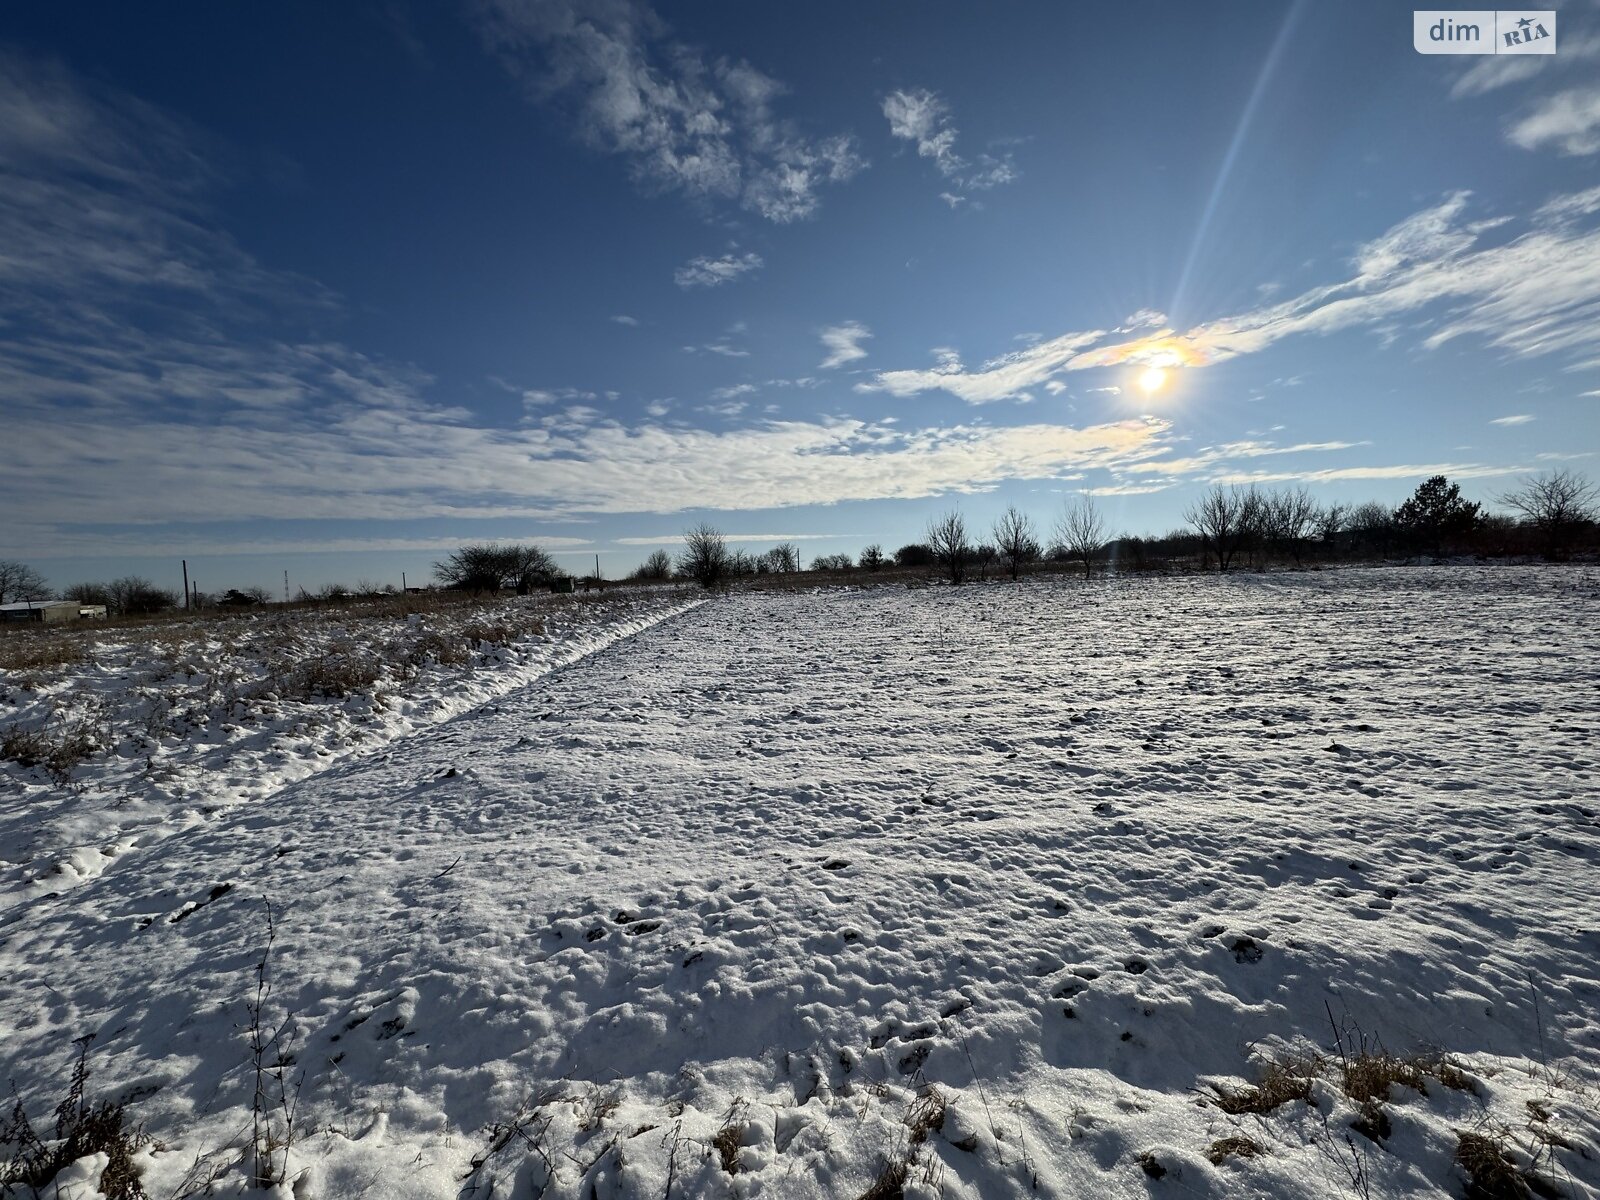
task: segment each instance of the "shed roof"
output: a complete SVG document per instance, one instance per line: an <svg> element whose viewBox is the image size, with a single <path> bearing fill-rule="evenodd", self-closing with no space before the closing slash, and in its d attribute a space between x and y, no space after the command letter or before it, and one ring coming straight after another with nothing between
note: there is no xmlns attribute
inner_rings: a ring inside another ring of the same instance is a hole
<svg viewBox="0 0 1600 1200"><path fill-rule="evenodd" d="M69 600L34 600L32 601L22 601L0 604L0 611L20 611L62 606L78 607L80 602Z"/></svg>

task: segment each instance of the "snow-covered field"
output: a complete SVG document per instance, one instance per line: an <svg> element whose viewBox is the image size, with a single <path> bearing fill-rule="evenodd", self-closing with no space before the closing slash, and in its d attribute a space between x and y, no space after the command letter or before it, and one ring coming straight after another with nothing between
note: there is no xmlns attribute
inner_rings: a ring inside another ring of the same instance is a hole
<svg viewBox="0 0 1600 1200"><path fill-rule="evenodd" d="M1600 1197L1600 571L1458 566L1265 576L734 595L679 613L431 727L248 794L221 767L196 776L232 801L160 824L165 837L111 839L105 861L41 893L33 851L0 918L0 1067L40 1126L65 1091L75 1038L91 1031L89 1093L121 1099L153 1139L138 1155L150 1196L243 1192L254 1088L249 1007L274 916L262 1029L282 1034L267 1050L265 1127L281 1133L278 1076L295 1107L294 1146L267 1165L304 1197L1463 1196L1471 1159L1487 1196L1513 1195L1531 1165L1538 1195ZM115 801L15 783L3 794L5 847L75 846L81 820L120 821Z"/></svg>

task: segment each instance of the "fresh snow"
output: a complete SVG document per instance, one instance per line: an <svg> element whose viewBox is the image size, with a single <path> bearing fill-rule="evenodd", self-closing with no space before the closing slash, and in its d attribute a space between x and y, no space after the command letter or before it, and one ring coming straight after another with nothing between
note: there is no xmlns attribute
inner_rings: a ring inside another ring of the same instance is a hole
<svg viewBox="0 0 1600 1200"><path fill-rule="evenodd" d="M180 1195L196 1161L223 1169L215 1194L243 1195L252 1088L246 1012L274 913L267 1025L283 1020L299 1132L279 1194L306 1197L857 1197L904 1165L904 1196L1462 1196L1467 1183L1454 1158L1461 1132L1497 1135L1564 1196L1600 1198L1600 775L1600 570L1456 565L1286 574L733 594L682 612L682 597L565 643L539 662L510 666L495 698L300 778L247 739L236 771L197 735L192 799L105 777L158 817L126 817L114 797L9 781L1 814L7 853L23 852L0 923L0 1065L39 1124L63 1094L75 1038L92 1031L90 1092L119 1098L156 1141L140 1157L151 1196ZM1392 1089L1381 1141L1361 1135L1332 1058L1305 1103L1231 1117L1209 1098L1287 1053L1330 1052L1341 1038L1453 1057L1471 1088ZM69 864L93 821L107 826L105 861L87 872ZM1263 1153L1208 1161L1214 1142L1249 1136ZM946 1103L942 1126L918 1121L934 1088ZM94 1163L78 1163L78 1195L93 1196ZM42 892L40 862L69 863ZM276 772L254 792L237 776Z"/></svg>

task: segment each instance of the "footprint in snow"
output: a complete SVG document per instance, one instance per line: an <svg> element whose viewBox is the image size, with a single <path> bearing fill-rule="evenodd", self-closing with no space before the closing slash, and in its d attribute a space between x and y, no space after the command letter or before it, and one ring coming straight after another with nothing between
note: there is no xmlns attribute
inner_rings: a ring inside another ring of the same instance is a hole
<svg viewBox="0 0 1600 1200"><path fill-rule="evenodd" d="M1264 951L1253 939L1246 937L1235 939L1230 948L1237 963L1256 963L1262 960Z"/></svg>

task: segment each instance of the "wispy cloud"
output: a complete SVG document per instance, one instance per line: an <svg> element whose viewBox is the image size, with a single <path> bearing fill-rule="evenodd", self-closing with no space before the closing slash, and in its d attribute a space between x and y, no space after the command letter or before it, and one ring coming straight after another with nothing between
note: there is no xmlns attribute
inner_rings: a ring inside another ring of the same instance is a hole
<svg viewBox="0 0 1600 1200"><path fill-rule="evenodd" d="M1528 232L1485 246L1485 235L1506 225L1505 219L1466 220L1469 195L1461 191L1403 221L1356 251L1350 277L1286 300L1198 325L1182 333L1163 327L1131 339L1118 337L1125 329L1072 332L993 358L975 370L952 371L946 366L885 371L856 387L903 396L941 389L976 405L1024 397L1062 372L1130 364L1197 368L1258 352L1288 337L1366 327L1376 329L1398 316L1438 305L1438 320L1421 345L1433 350L1458 337L1475 336L1487 345L1520 357L1584 351L1600 342L1600 230L1583 221L1600 209L1588 192L1558 198L1541 207Z"/></svg>
<svg viewBox="0 0 1600 1200"><path fill-rule="evenodd" d="M1587 34L1561 30L1560 53L1552 55L1499 55L1483 57L1463 71L1452 86L1450 94L1453 99L1477 96L1530 80L1544 73L1557 73L1600 58L1600 34Z"/></svg>
<svg viewBox="0 0 1600 1200"><path fill-rule="evenodd" d="M640 325L640 321L631 315L619 314L611 317L611 321L620 325L631 327L636 327Z"/></svg>
<svg viewBox="0 0 1600 1200"><path fill-rule="evenodd" d="M1513 414L1493 419L1488 423L1499 426L1519 426L1535 421L1534 414Z"/></svg>
<svg viewBox="0 0 1600 1200"><path fill-rule="evenodd" d="M673 280L680 288L715 287L734 281L761 268L764 264L762 257L754 252L747 252L741 255L731 251L716 258L705 256L697 257L675 271Z"/></svg>
<svg viewBox="0 0 1600 1200"><path fill-rule="evenodd" d="M1516 145L1531 151L1549 145L1565 156L1586 156L1600 151L1600 87L1570 89L1542 99L1530 113L1514 123L1506 135Z"/></svg>
<svg viewBox="0 0 1600 1200"><path fill-rule="evenodd" d="M769 542L778 543L789 541L827 540L842 536L837 534L797 533L722 533L721 537L728 542ZM631 546L666 546L683 544L686 539L681 534L646 537L615 538L615 544Z"/></svg>
<svg viewBox="0 0 1600 1200"><path fill-rule="evenodd" d="M836 326L826 327L820 333L820 339L828 353L819 366L825 369L836 368L866 357L867 352L860 343L873 336L870 330L861 322L849 321Z"/></svg>
<svg viewBox="0 0 1600 1200"><path fill-rule="evenodd" d="M560 101L576 110L579 135L597 150L622 157L641 186L680 192L696 199L731 201L778 224L811 216L819 206L821 188L846 181L867 165L850 134L812 136L775 112L785 86L745 62L708 61L699 49L672 38L668 27L648 5L631 0L584 3L579 0L484 0L478 9L484 39L537 103Z"/></svg>
<svg viewBox="0 0 1600 1200"><path fill-rule="evenodd" d="M957 153L955 146L958 135L948 104L933 91L922 88L895 90L884 97L881 107L893 137L914 143L919 156L931 160L942 175L956 184L956 190L942 192L939 197L953 209L968 201L961 191L984 190L1015 181L1016 171L1010 153L998 156L981 153L974 162Z"/></svg>

